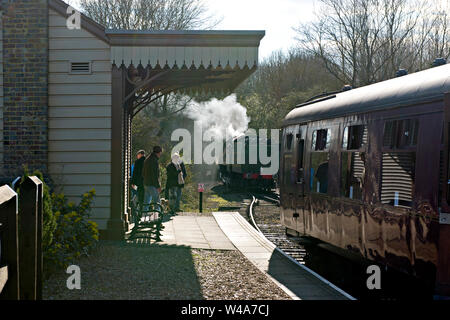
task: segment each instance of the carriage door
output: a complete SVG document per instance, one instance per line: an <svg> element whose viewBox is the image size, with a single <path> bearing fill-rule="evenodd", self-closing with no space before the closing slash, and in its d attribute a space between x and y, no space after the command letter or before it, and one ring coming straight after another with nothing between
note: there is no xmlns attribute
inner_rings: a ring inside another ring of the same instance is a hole
<svg viewBox="0 0 450 320"><path fill-rule="evenodd" d="M296 135L296 171L295 204L296 202L294 216L297 220L297 231L304 234L305 232L305 216L304 212L305 202L305 193L304 158L305 148L306 130L306 126L300 126Z"/></svg>
<svg viewBox="0 0 450 320"><path fill-rule="evenodd" d="M439 295L450 296L450 216L450 93L446 93L444 101L444 126L443 130L444 144L444 159L443 174L444 178L442 182L442 197L439 224L439 253L436 280L436 293Z"/></svg>
<svg viewBox="0 0 450 320"><path fill-rule="evenodd" d="M441 217L445 218L445 214L450 212L450 93L445 95L444 106L444 125L443 129L444 147L444 159L443 174L444 176L442 189L442 200Z"/></svg>

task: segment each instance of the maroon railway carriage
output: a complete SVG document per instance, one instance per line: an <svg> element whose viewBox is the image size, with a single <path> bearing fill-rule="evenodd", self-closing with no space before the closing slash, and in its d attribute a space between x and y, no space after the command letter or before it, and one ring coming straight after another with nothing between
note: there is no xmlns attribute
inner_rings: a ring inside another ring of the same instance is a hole
<svg viewBox="0 0 450 320"><path fill-rule="evenodd" d="M408 273L435 284L437 294L450 296L450 193L449 189L450 81L450 65L444 65L435 68L322 98L299 106L286 116L283 126L280 175L281 221L289 233L316 238L340 248L351 251L366 258Z"/></svg>

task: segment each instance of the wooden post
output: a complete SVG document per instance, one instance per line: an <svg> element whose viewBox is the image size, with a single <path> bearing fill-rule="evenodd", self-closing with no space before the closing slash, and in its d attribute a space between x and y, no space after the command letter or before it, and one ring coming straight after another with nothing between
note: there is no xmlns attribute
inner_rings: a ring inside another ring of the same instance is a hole
<svg viewBox="0 0 450 320"><path fill-rule="evenodd" d="M124 127L124 115L123 102L125 97L126 87L126 67L121 67L113 66L112 71L112 122L111 137L112 141L111 150L111 216L107 223L106 239L111 240L123 240L125 235L125 224L123 217L125 210L124 188L126 181L124 181L124 169L123 153Z"/></svg>
<svg viewBox="0 0 450 320"><path fill-rule="evenodd" d="M0 275L0 282L5 281L4 285L0 285L0 299L5 300L19 300L20 296L19 289L19 256L18 233L18 200L17 193L13 191L10 187L5 185L0 187L0 222L1 226L0 269L3 276ZM5 274L7 275L7 279L5 279Z"/></svg>
<svg viewBox="0 0 450 320"><path fill-rule="evenodd" d="M38 195L37 204L38 208L37 213L37 263L36 296L37 300L42 300L43 280L43 246L42 248L43 240L42 242L43 236L43 183L37 178L40 182L38 186Z"/></svg>
<svg viewBox="0 0 450 320"><path fill-rule="evenodd" d="M199 183L198 185L199 199L199 212L202 213L203 209L203 199L204 185L203 183Z"/></svg>
<svg viewBox="0 0 450 320"><path fill-rule="evenodd" d="M20 300L37 300L38 259L38 244L40 245L41 241L38 241L38 225L39 205L42 205L42 201L39 201L39 188L43 184L38 178L34 177L27 177L20 187L19 198L19 212L20 221L19 244L19 268L21 271L19 275L20 289Z"/></svg>

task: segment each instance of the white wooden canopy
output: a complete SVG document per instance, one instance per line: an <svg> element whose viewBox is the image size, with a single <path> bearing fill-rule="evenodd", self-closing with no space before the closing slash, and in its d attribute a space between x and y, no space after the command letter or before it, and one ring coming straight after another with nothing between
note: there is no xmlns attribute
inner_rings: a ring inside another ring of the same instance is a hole
<svg viewBox="0 0 450 320"><path fill-rule="evenodd" d="M112 64L124 64L125 66L142 64L149 64L153 66L157 64L163 65L167 64L171 68L175 65L181 66L185 63L189 68L192 64L198 68L202 63L205 67L210 64L215 68L222 64L223 68L227 64L233 67L237 65L241 68L247 64L250 69L257 64L258 58L258 48L245 47L237 48L205 47L133 47L113 46L111 49L111 60Z"/></svg>
<svg viewBox="0 0 450 320"><path fill-rule="evenodd" d="M161 31L155 32L151 31L107 30L106 34L111 42L111 63L118 65L123 64L127 67L132 64L136 66L140 64L154 66L158 64L162 66L167 65L172 69L175 65L181 68L184 64L189 68L193 66L198 69L202 64L205 68L211 65L214 69L220 66L224 68L228 65L232 68L237 67L241 70L245 66L252 68L257 66L258 60L258 49L260 41L264 35L265 31Z"/></svg>

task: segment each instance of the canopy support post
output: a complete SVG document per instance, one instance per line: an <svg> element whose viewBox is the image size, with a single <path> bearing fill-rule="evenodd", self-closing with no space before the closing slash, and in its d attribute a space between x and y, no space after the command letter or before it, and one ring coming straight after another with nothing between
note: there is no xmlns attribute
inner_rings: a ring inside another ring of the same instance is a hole
<svg viewBox="0 0 450 320"><path fill-rule="evenodd" d="M112 68L112 103L111 126L111 193L111 214L107 224L107 230L104 238L111 240L123 240L125 236L125 231L127 228L124 216L126 212L125 203L124 187L126 182L122 179L125 170L123 160L123 152L125 152L124 143L124 121L125 111L123 107L123 102L126 95L126 83L127 69L123 67L117 67L115 64Z"/></svg>

